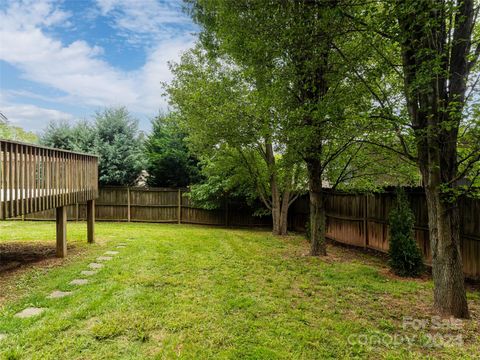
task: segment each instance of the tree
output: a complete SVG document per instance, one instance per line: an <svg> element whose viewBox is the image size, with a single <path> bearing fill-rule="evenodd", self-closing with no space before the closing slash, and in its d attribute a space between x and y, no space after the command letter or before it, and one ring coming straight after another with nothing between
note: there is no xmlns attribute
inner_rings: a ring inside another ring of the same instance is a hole
<svg viewBox="0 0 480 360"><path fill-rule="evenodd" d="M200 171L198 161L190 152L185 139L187 135L179 128L179 124L176 122L174 112L167 115L159 115L152 123L153 127L152 132L146 139L145 146L148 173L147 182L148 186L167 187L185 187L197 183L200 179Z"/></svg>
<svg viewBox="0 0 480 360"><path fill-rule="evenodd" d="M82 121L72 124L62 121L49 123L40 138L41 144L52 147L97 155L99 156L99 184L104 185L115 185L128 186L134 184L145 167L144 160L142 136L138 129L138 121L132 118L125 108L110 108L96 113L95 118L92 124Z"/></svg>
<svg viewBox="0 0 480 360"><path fill-rule="evenodd" d="M138 128L138 121L131 117L126 108L121 107L119 108L110 108L100 112L95 115L94 125L95 129L94 148L99 157L99 183L102 185L119 185L123 186L134 185L145 166L143 155L143 140Z"/></svg>
<svg viewBox="0 0 480 360"><path fill-rule="evenodd" d="M61 120L59 121L50 121L40 136L40 143L46 146L62 149L81 152L93 152L94 129L85 121L72 124L70 122Z"/></svg>
<svg viewBox="0 0 480 360"><path fill-rule="evenodd" d="M286 137L282 132L277 115L269 100L258 91L257 83L251 79L227 56L212 56L199 47L182 56L182 62L172 67L175 78L167 88L171 102L177 112L185 130L188 131L188 141L195 154L211 163L220 158L217 153L224 151L226 155L234 151L237 160L243 160L239 164L250 174L249 179L254 181L256 194L272 214L274 234L283 235L287 233L287 220L288 208L299 194L294 182L298 174L297 167L290 159L291 155ZM262 175L264 171L268 180L265 183Z"/></svg>
<svg viewBox="0 0 480 360"><path fill-rule="evenodd" d="M403 74L408 110L416 138L419 164L425 188L429 214L430 241L432 250L432 270L435 286L434 292L435 306L442 313L459 317L469 317L464 282L463 266L460 250L459 210L456 198L445 198L445 194L456 187L456 182L462 178L458 165L459 158L457 150L458 134L463 113L469 73L478 56L478 51L470 56L475 13L472 0L413 3L409 1L398 4L397 15L404 73ZM478 152L469 163L480 160Z"/></svg>
<svg viewBox="0 0 480 360"><path fill-rule="evenodd" d="M409 204L406 194L402 187L397 190L395 205L389 214L390 237L389 244L389 254L390 256L389 263L394 272L398 275L403 276L419 276L423 270L423 259L419 248L413 236L414 216Z"/></svg>
<svg viewBox="0 0 480 360"><path fill-rule="evenodd" d="M478 42L479 26L477 19L479 8L473 0L451 1L412 1L396 1L394 6L386 2L371 4L365 13L370 15L360 18L345 11L346 17L360 30L384 64L383 70L392 76L385 86L379 86L378 82L370 89L377 99L390 130L398 136L398 144L392 150L407 159L416 162L421 173L427 201L432 257L432 271L434 283L434 307L442 314L463 317L469 317L465 290L460 247L458 196L472 189L479 174L480 149L478 138L478 118L472 117L468 103L478 97L478 60L480 49ZM403 84L401 103L405 108L399 112L388 108L388 96L383 92L393 84Z"/></svg>
<svg viewBox="0 0 480 360"><path fill-rule="evenodd" d="M37 143L38 139L34 133L26 131L20 127L11 125L6 118L0 112L0 138L10 140L20 141L30 143Z"/></svg>
<svg viewBox="0 0 480 360"><path fill-rule="evenodd" d="M341 10L343 6L355 4L348 1L292 1L274 2L240 0L236 1L189 0L191 16L202 26L201 41L211 54L227 54L251 77L260 98L269 99L269 107L276 110L284 138L288 139L289 151L304 160L307 169L310 200L311 255L326 255L325 234L325 211L322 182L325 178L327 169L355 142L359 129L347 125L348 114L359 110L367 104L364 92L358 91L359 82L347 83L345 74L349 72L343 57L354 49L351 45L354 32L346 26ZM351 6L360 12L361 7ZM354 96L356 101L350 101Z"/></svg>
<svg viewBox="0 0 480 360"><path fill-rule="evenodd" d="M253 150L240 152L236 149L224 145L211 156L205 156L202 160L202 173L204 180L201 182L192 186L190 195L193 202L207 209L215 209L223 207L228 200L237 200L250 206L256 214L264 214L268 212L264 204L260 203L258 207L259 198L257 186L260 182L264 188L268 188L268 171L265 162L257 151ZM251 169L256 169L256 176L252 173Z"/></svg>

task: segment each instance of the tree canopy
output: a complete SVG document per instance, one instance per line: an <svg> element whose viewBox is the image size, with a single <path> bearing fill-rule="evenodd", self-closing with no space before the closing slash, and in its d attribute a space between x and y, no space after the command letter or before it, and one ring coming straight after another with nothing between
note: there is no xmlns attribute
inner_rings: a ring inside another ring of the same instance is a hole
<svg viewBox="0 0 480 360"><path fill-rule="evenodd" d="M50 122L40 137L40 142L44 145L68 150L84 152L99 155L99 184L104 185L134 185L145 166L143 148L143 136L138 129L138 121L132 117L125 108L109 108L95 114L93 123L82 121L72 125L68 122Z"/></svg>

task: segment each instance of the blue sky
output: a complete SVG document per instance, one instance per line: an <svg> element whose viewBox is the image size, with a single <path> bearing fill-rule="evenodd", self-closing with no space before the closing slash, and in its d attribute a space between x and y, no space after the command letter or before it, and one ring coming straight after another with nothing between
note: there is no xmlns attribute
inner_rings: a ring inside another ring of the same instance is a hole
<svg viewBox="0 0 480 360"><path fill-rule="evenodd" d="M64 120L91 119L96 110L111 106L126 106L139 121L141 129L149 129L151 119L160 111L168 111L167 99L163 95L161 83L170 81L172 76L168 68L168 61L178 61L182 53L193 46L198 29L187 15L183 13L181 0L37 0L11 1L0 0L0 111L5 114L12 123L31 131L40 132L50 120Z"/></svg>

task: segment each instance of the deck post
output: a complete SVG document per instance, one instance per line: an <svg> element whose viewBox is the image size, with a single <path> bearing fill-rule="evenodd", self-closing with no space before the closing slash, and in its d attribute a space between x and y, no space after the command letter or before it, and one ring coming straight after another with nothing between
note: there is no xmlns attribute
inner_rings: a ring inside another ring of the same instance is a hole
<svg viewBox="0 0 480 360"><path fill-rule="evenodd" d="M88 201L87 202L87 235L88 243L94 243L95 241L94 231L95 217L95 200L90 200Z"/></svg>
<svg viewBox="0 0 480 360"><path fill-rule="evenodd" d="M67 210L66 206L56 207L56 256L60 258L65 257L67 253L66 234Z"/></svg>

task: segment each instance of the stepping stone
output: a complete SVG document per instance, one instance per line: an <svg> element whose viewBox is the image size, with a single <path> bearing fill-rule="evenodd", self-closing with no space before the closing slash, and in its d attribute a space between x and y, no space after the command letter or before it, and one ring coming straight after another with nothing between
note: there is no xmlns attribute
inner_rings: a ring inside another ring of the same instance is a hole
<svg viewBox="0 0 480 360"><path fill-rule="evenodd" d="M116 255L120 253L117 251L106 251L105 254L110 255Z"/></svg>
<svg viewBox="0 0 480 360"><path fill-rule="evenodd" d="M27 308L20 312L14 315L15 317L20 318L27 318L39 315L45 310L44 308L40 308L30 307L31 308Z"/></svg>
<svg viewBox="0 0 480 360"><path fill-rule="evenodd" d="M86 271L81 271L81 274L87 276L91 276L96 274L97 272L98 271L84 270Z"/></svg>
<svg viewBox="0 0 480 360"><path fill-rule="evenodd" d="M88 284L88 280L86 279L75 279L73 280L68 284L73 285L84 285Z"/></svg>
<svg viewBox="0 0 480 360"><path fill-rule="evenodd" d="M109 261L113 259L112 257L106 256L101 256L96 259L98 261Z"/></svg>
<svg viewBox="0 0 480 360"><path fill-rule="evenodd" d="M90 263L88 266L89 268L94 269L99 269L103 267L104 265L105 264L94 263Z"/></svg>
<svg viewBox="0 0 480 360"><path fill-rule="evenodd" d="M71 291L63 292L64 291L55 290L48 296L46 297L50 299L61 298L71 295L72 293Z"/></svg>
<svg viewBox="0 0 480 360"><path fill-rule="evenodd" d="M7 337L7 335L5 334L1 334L0 332L0 341L1 341Z"/></svg>
<svg viewBox="0 0 480 360"><path fill-rule="evenodd" d="M122 245L117 246L115 247L120 249L122 248L125 248L127 246Z"/></svg>
<svg viewBox="0 0 480 360"><path fill-rule="evenodd" d="M119 243L116 245L121 246L125 246L128 244L124 243Z"/></svg>

